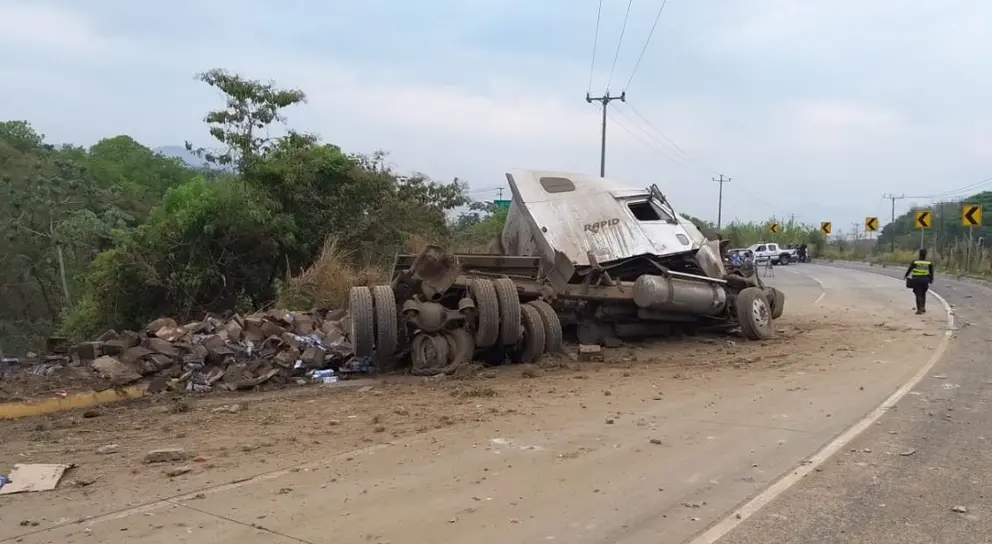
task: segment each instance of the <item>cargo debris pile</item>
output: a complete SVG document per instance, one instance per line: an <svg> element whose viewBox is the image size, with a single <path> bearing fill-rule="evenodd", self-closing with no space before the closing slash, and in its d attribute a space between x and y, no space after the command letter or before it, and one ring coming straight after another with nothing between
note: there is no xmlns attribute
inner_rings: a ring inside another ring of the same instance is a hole
<svg viewBox="0 0 992 544"><path fill-rule="evenodd" d="M273 311L247 316L234 315L227 319L209 316L202 320L181 325L171 318L160 318L148 324L142 332L108 330L97 339L70 347L57 339L50 339L46 361L51 362L55 355L87 365L111 387L119 387L150 378L151 390L182 390L190 392L249 389L267 382L282 383L316 381L336 381L338 374L374 371L369 360L353 357L352 347L345 333L348 317L345 311L294 312Z"/></svg>

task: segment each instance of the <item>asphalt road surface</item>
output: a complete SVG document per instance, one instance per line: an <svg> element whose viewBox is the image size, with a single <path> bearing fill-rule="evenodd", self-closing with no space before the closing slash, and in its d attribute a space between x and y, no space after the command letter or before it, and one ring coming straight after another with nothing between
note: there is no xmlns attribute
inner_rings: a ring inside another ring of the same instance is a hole
<svg viewBox="0 0 992 544"><path fill-rule="evenodd" d="M787 491L719 542L729 544L777 542L894 543L992 543L992 371L990 364L992 289L974 282L937 276L934 288L953 308L956 331L947 351L925 378L880 420L802 482ZM899 278L903 269L846 265L851 269L866 270ZM941 312L933 297L929 298L928 313ZM912 296L906 291L907 307Z"/></svg>
<svg viewBox="0 0 992 544"><path fill-rule="evenodd" d="M992 462L984 437L992 437L988 412L988 374L985 370L988 289L940 279L935 289L955 305L958 332L945 336L948 320L939 302L924 316L912 315L912 296L899 281L877 274L817 265L778 266L769 282L786 291L789 303L774 341L756 343L725 337L629 346L609 351L605 363L503 377L486 387L380 386L388 393L369 400L360 392L255 402L243 413L229 414L205 403L188 411L128 412L122 408L92 421L55 416L44 425L11 424L0 454L42 462L71 459L97 476L52 492L0 498L0 542L47 543L93 542L202 543L590 543L765 542L987 542L989 501L983 498ZM209 460L181 476L163 478L162 468L140 463L142 450L177 443ZM118 456L95 455L96 445L118 441ZM367 418L368 435L350 435L349 425ZM904 394L892 410L878 411L884 400ZM407 429L389 434L394 423ZM259 450L257 439L271 437Z"/></svg>

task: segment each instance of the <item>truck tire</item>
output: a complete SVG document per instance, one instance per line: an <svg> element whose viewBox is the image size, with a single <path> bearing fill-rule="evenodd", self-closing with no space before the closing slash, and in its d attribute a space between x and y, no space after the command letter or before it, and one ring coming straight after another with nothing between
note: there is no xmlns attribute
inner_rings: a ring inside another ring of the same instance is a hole
<svg viewBox="0 0 992 544"><path fill-rule="evenodd" d="M373 298L370 288L364 286L351 287L349 294L349 304L348 308L350 321L350 338L355 356L360 357L367 357L373 355L375 336L375 322Z"/></svg>
<svg viewBox="0 0 992 544"><path fill-rule="evenodd" d="M521 363L530 363L537 359L544 351L547 342L545 330L541 314L534 306L528 305L522 305L520 308L523 324L523 336L517 351L517 361Z"/></svg>
<svg viewBox="0 0 992 544"><path fill-rule="evenodd" d="M558 352L562 349L563 341L563 333L559 317L551 306L547 302L540 300L532 300L525 305L533 306L540 314L545 331L546 340L544 352L549 354Z"/></svg>
<svg viewBox="0 0 992 544"><path fill-rule="evenodd" d="M778 264L784 266L790 264L791 260L791 258L789 254L781 254L779 257Z"/></svg>
<svg viewBox="0 0 992 544"><path fill-rule="evenodd" d="M381 370L391 363L397 347L398 339L398 330L397 307L394 293L392 287L388 285L381 285L370 288L374 303L375 327L375 360L377 367Z"/></svg>
<svg viewBox="0 0 992 544"><path fill-rule="evenodd" d="M521 306L516 286L510 278L498 278L493 281L499 305L500 324L500 343L505 346L512 346L517 344L521 337Z"/></svg>
<svg viewBox="0 0 992 544"><path fill-rule="evenodd" d="M772 319L779 319L783 313L786 297L784 292L775 288L771 288L774 300L770 300L772 309Z"/></svg>
<svg viewBox="0 0 992 544"><path fill-rule="evenodd" d="M761 340L770 339L774 334L773 325L772 310L767 298L759 288L749 287L742 290L737 296L735 305L738 322L745 337L750 340Z"/></svg>
<svg viewBox="0 0 992 544"><path fill-rule="evenodd" d="M500 331L500 307L495 288L491 280L485 279L472 279L469 288L470 294L476 305L477 321L475 335L475 343L478 348L489 348L496 344Z"/></svg>

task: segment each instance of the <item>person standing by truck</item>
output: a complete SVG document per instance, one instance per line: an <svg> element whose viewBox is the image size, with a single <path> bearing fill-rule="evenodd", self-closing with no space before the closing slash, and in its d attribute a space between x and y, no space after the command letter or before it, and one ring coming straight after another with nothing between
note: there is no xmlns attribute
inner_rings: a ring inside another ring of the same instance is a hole
<svg viewBox="0 0 992 544"><path fill-rule="evenodd" d="M934 271L932 262L927 259L927 253L926 249L920 249L918 259L913 261L909 266L905 274L907 288L913 289L916 300L916 315L923 314L926 312L926 299L928 290L934 279Z"/></svg>

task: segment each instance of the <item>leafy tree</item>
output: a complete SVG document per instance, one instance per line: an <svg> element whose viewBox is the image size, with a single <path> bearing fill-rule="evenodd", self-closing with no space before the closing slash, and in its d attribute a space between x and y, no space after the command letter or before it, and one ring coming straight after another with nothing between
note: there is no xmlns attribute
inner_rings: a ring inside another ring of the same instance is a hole
<svg viewBox="0 0 992 544"><path fill-rule="evenodd" d="M306 95L299 89L277 89L273 83L264 83L244 78L221 69L213 69L197 75L197 79L221 91L224 96L226 108L209 112L203 120L208 124L211 136L227 147L222 153L212 153L201 148L196 150L188 141L185 147L210 163L225 166L234 166L239 173L245 174L267 149L271 141L264 129L273 123L286 121L280 110L290 106L306 102Z"/></svg>
<svg viewBox="0 0 992 544"><path fill-rule="evenodd" d="M121 212L108 201L106 191L87 181L83 165L79 163L80 150L68 147L58 149L43 142L44 138L23 121L0 122L0 230L3 234L5 246L0 258L0 319L10 321L6 326L0 325L0 344L22 345L51 326L63 307L70 305L77 286L74 280L96 253L96 249L107 239ZM20 324L30 324L30 330L25 330Z"/></svg>
<svg viewBox="0 0 992 544"><path fill-rule="evenodd" d="M155 205L159 202L167 190L192 180L196 175L195 171L177 159L159 155L128 136L121 135L101 140L82 155L81 160L87 170L87 176L94 184L112 193L115 204L129 215L132 221L144 219Z"/></svg>
<svg viewBox="0 0 992 544"><path fill-rule="evenodd" d="M143 199L164 191L165 197L146 214L129 200L124 201L142 223L135 228L116 229L113 247L99 255L86 279L83 300L64 317L64 330L81 338L109 327L133 327L162 314L186 319L210 311L254 309L273 300L280 278L311 266L329 236L336 238L347 255L357 263L389 261L414 235L443 240L450 236L446 213L466 202L463 182L437 183L421 173L403 177L385 166L385 154L350 155L312 135L290 130L280 137L269 137L269 124L284 121L282 109L306 100L302 91L282 89L220 70L212 70L198 77L224 94L226 109L210 112L205 119L212 135L227 150L218 154L197 150L211 164L235 167L228 175L196 176L187 169L175 171L128 138L105 141L84 154L101 186L132 189L125 193ZM143 184L134 185L133 168L155 174Z"/></svg>

